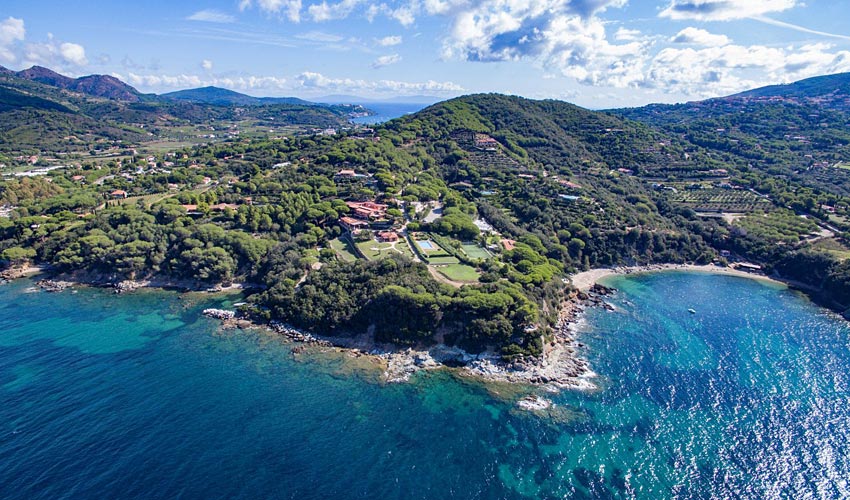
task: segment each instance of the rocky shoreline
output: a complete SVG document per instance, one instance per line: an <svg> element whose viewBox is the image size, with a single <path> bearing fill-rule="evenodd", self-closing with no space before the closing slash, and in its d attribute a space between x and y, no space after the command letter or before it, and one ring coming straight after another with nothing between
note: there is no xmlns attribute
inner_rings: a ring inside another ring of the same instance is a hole
<svg viewBox="0 0 850 500"><path fill-rule="evenodd" d="M384 368L382 379L388 383L399 383L408 381L416 372L444 368L452 369L459 375L486 381L544 387L554 390L566 389L595 390L596 386L592 380L596 375L591 369L587 360L581 358L578 350L586 346L576 340L577 333L574 326L580 319L583 312L590 307L603 307L612 309L603 298L614 291L599 284L586 291L574 291L564 302L553 337L544 347L542 357L506 363L496 352L469 353L460 348L441 344L431 346L402 348L393 345L374 342L369 335L349 337L326 337L304 331L286 324L274 321L264 325L251 322L238 316L234 311L212 310L204 311L205 315L222 320L226 327L256 327L265 328L297 344L292 350L293 354L303 353L308 347L335 348L345 351L356 357L367 356L374 358Z"/></svg>
<svg viewBox="0 0 850 500"><path fill-rule="evenodd" d="M228 328L263 327L300 345L293 347L293 353L298 354L310 347L339 348L357 357L368 356L375 358L384 369L383 378L387 383L407 382L412 375L422 370L450 368L460 375L487 381L564 389L592 390L596 388L592 381L596 374L591 370L587 361L579 356L578 349L585 347L577 341L574 325L580 318L583 311L590 307L610 307L602 298L612 291L601 285L594 285L588 290L575 290L564 302L552 339L545 343L542 355L538 358L506 362L495 351L472 354L459 348L442 344L407 348L374 342L368 334L355 337L326 337L304 331L282 323L257 324L233 311L210 309L204 311L204 315L220 320ZM76 273L37 281L36 286L48 292L60 292L78 284L112 288L118 294L131 292L144 287L157 288L175 288L187 291L202 291L215 292L239 288L243 285L227 287L199 287L197 283L179 283L156 280L118 281L106 276ZM27 273L17 277L33 274L30 268Z"/></svg>

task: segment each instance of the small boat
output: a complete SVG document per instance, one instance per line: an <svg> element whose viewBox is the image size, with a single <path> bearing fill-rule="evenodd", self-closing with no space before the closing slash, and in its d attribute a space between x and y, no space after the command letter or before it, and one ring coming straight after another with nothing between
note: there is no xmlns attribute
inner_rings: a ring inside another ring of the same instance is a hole
<svg viewBox="0 0 850 500"><path fill-rule="evenodd" d="M688 308L688 312L692 314L696 314L696 311L694 309L690 308L689 310Z"/></svg>

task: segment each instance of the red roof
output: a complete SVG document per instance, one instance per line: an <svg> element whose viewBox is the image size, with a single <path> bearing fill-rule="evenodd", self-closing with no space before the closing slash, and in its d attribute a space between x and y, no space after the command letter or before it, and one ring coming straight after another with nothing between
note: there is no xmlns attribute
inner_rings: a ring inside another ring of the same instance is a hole
<svg viewBox="0 0 850 500"><path fill-rule="evenodd" d="M341 217L340 222L346 225L354 227L355 226L366 226L369 224L366 222L362 221L349 217Z"/></svg>

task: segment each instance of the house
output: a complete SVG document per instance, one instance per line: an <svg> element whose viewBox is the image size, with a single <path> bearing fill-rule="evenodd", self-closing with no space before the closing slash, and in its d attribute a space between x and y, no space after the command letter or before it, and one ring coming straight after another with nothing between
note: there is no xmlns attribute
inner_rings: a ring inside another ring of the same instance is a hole
<svg viewBox="0 0 850 500"><path fill-rule="evenodd" d="M476 148L483 149L489 151L496 151L500 145L498 141L489 136L485 134L475 134L474 143Z"/></svg>
<svg viewBox="0 0 850 500"><path fill-rule="evenodd" d="M558 183L570 189L574 189L577 190L582 189L582 186L573 182L564 180L559 180Z"/></svg>
<svg viewBox="0 0 850 500"><path fill-rule="evenodd" d="M111 193L111 197L114 199L126 199L128 196L127 192L123 190L116 190Z"/></svg>
<svg viewBox="0 0 850 500"><path fill-rule="evenodd" d="M392 231L380 231L378 235L379 240L385 242L396 242L399 240L399 236L396 232Z"/></svg>
<svg viewBox="0 0 850 500"><path fill-rule="evenodd" d="M72 177L72 181L79 182L80 182L85 180L85 176L81 175L75 175Z"/></svg>
<svg viewBox="0 0 850 500"><path fill-rule="evenodd" d="M372 176L365 174L358 174L355 170L351 169L342 169L334 175L334 181L351 181L367 179Z"/></svg>
<svg viewBox="0 0 850 500"><path fill-rule="evenodd" d="M356 219L350 217L344 216L339 219L339 222L342 227L350 231L354 231L358 229L364 228L369 226L369 223Z"/></svg>
<svg viewBox="0 0 850 500"><path fill-rule="evenodd" d="M354 216L363 220L378 219L384 218L386 215L387 205L370 202L346 202L346 204L352 211Z"/></svg>
<svg viewBox="0 0 850 500"><path fill-rule="evenodd" d="M501 239L500 242L506 251L510 251L514 250L516 245L516 241L515 240L507 239Z"/></svg>
<svg viewBox="0 0 850 500"><path fill-rule="evenodd" d="M461 181L462 182L457 182L450 184L450 188L451 187L455 189L463 191L471 189L474 187L472 184L467 182Z"/></svg>
<svg viewBox="0 0 850 500"><path fill-rule="evenodd" d="M212 205L211 205L209 210L222 212L228 209L234 210L238 210L238 205L234 204L222 203L218 203L220 204Z"/></svg>

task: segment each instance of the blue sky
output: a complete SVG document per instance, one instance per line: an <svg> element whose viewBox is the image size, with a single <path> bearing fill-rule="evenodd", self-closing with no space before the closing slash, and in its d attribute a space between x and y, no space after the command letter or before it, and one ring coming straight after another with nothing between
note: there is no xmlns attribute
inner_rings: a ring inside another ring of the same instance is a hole
<svg viewBox="0 0 850 500"><path fill-rule="evenodd" d="M850 71L850 1L798 0L456 0L235 0L121 2L102 0L79 2L24 0L3 0L0 10L0 65L19 70L38 63L74 76L96 73L115 75L143 91L157 93L213 84L253 95L315 97L333 94L351 94L374 98L416 95L446 97L475 92L500 92L536 98L559 98L593 108L639 105L654 102L676 102L723 95L766 84L788 82L816 75Z"/></svg>

